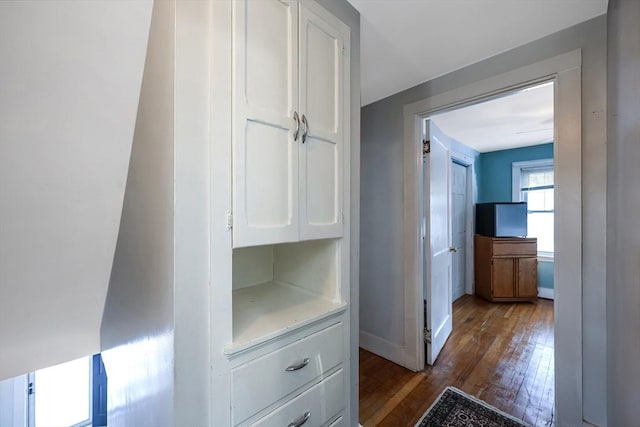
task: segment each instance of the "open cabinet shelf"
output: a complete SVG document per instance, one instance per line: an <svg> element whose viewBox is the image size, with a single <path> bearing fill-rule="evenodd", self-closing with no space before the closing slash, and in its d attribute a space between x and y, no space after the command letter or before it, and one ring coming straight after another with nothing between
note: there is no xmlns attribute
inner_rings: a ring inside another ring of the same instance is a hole
<svg viewBox="0 0 640 427"><path fill-rule="evenodd" d="M289 331L345 309L347 304L330 301L296 287L273 281L233 291L233 344L225 348L226 354L232 354L253 346Z"/></svg>
<svg viewBox="0 0 640 427"><path fill-rule="evenodd" d="M346 304L340 294L340 270L338 262L341 242L337 239L327 239L294 243L234 249L233 257L232 330L233 342L225 346L225 353L231 355L345 309Z"/></svg>

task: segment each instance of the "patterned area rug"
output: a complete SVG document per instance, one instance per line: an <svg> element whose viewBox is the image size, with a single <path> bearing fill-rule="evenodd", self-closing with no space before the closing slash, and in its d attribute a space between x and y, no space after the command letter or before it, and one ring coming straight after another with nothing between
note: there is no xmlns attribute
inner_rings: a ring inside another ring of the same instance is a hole
<svg viewBox="0 0 640 427"><path fill-rule="evenodd" d="M447 387L444 391L416 425L416 427L530 427L526 423L511 416L486 403L471 396L454 387Z"/></svg>

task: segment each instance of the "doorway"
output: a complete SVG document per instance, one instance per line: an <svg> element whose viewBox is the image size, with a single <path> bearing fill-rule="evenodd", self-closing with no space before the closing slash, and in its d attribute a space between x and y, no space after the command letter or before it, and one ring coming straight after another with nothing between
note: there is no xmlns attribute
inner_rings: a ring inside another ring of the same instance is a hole
<svg viewBox="0 0 640 427"><path fill-rule="evenodd" d="M438 343L446 340L439 328L443 306L451 304L465 293L465 278L477 285L477 293L495 303L518 301L535 301L540 289L548 291L542 296L553 299L553 278L543 277L554 269L554 181L553 158L554 86L551 80L443 112L436 112L425 120L424 139L430 143L425 158L425 223L429 225L425 238L425 280L433 281L431 293L426 285L425 298L427 331L431 330ZM436 278L432 272L436 264L447 265L450 259L451 301L447 300L443 291L447 290L443 274ZM479 188L472 201L478 203L477 214L483 213L482 229L474 229L474 204L467 201L472 188ZM432 344L431 349L427 346L427 364L433 364L441 347ZM447 259L434 259L434 250L441 246L447 250ZM489 232L485 216L489 207L495 212L490 221L495 230ZM449 170L438 166L449 152L451 157ZM468 253L475 259L475 276L473 262L466 265ZM476 248L468 237L477 234L485 237L475 236ZM473 173L466 172L474 164L478 165ZM442 235L440 230L450 230L450 236ZM492 247L502 252L491 255ZM466 293L473 294L473 286L469 286ZM446 146L441 150L439 141L444 141ZM435 224L433 218L445 218ZM504 252L508 246L514 253ZM436 192L440 186L444 191Z"/></svg>
<svg viewBox="0 0 640 427"><path fill-rule="evenodd" d="M574 302L582 300L582 211L581 178L582 174L581 93L581 56L579 50L552 58L441 94L405 106L405 219L404 230L405 252L405 332L404 365L417 371L424 365L424 346L422 286L416 287L423 276L423 242L416 230L422 228L422 206L411 201L421 188L422 162L414 161L418 156L422 157L421 129L423 120L437 111L448 110L547 81L554 81L556 85L554 100L554 157L557 169L563 172L557 176L555 199L563 201L562 208L556 211L555 252L562 261L556 264L554 271L555 293L554 315L555 355L555 393L556 419L560 422L570 424L582 423L582 318L581 305Z"/></svg>

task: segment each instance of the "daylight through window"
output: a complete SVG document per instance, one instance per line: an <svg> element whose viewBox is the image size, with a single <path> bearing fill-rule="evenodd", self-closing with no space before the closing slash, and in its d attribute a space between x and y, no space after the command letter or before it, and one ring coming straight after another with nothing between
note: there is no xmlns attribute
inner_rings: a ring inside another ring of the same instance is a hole
<svg viewBox="0 0 640 427"><path fill-rule="evenodd" d="M554 250L554 173L552 160L546 164L539 164L530 167L524 166L520 167L519 180L518 186L519 190L519 201L527 202L528 216L527 220L528 224L528 237L536 237L538 240L538 250L539 254L553 256Z"/></svg>

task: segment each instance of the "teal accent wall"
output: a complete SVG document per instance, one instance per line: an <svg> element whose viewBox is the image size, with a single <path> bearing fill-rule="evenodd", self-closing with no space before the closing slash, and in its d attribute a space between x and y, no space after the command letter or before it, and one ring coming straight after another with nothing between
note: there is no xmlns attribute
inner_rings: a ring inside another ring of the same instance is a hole
<svg viewBox="0 0 640 427"><path fill-rule="evenodd" d="M512 163L515 162L553 158L553 143L548 143L540 145L485 153L481 153L479 157L477 173L478 197L478 202L512 202Z"/></svg>
<svg viewBox="0 0 640 427"><path fill-rule="evenodd" d="M533 160L553 158L553 142L541 145L484 153L480 153L477 165L477 174L478 202L512 202L512 163ZM554 285L554 261L538 261L538 287L552 289Z"/></svg>

